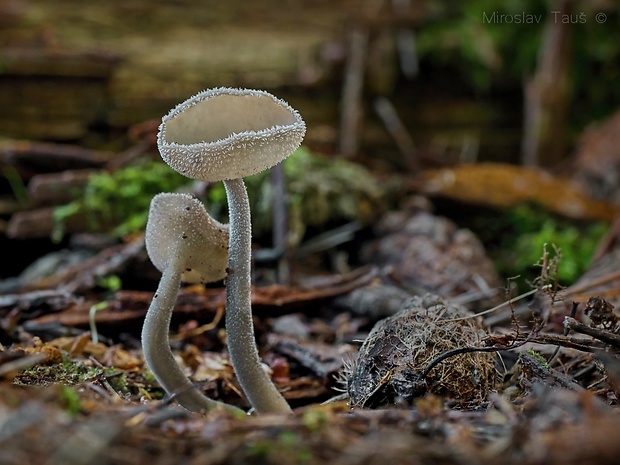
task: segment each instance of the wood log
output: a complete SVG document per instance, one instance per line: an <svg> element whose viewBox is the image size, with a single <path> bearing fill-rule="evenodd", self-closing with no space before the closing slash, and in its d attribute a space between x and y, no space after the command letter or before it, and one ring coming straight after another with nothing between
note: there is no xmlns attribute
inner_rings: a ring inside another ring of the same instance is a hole
<svg viewBox="0 0 620 465"><path fill-rule="evenodd" d="M72 169L101 168L116 156L113 152L88 149L77 145L46 142L40 142L25 140L8 140L0 143L0 168L10 166L16 169L24 181L28 181L33 175L39 173L55 172Z"/></svg>
<svg viewBox="0 0 620 465"><path fill-rule="evenodd" d="M9 239L30 239L50 237L51 233L55 226L54 212L56 207L44 207L39 209L17 212L11 217L6 228L6 234ZM65 233L81 232L87 230L87 224L86 219L81 216L76 215L68 218L65 222Z"/></svg>
<svg viewBox="0 0 620 465"><path fill-rule="evenodd" d="M69 202L80 196L92 175L101 172L100 170L86 169L81 170L68 170L57 173L53 173L41 174L33 176L28 185L28 191L30 198L34 205L41 206L57 205Z"/></svg>

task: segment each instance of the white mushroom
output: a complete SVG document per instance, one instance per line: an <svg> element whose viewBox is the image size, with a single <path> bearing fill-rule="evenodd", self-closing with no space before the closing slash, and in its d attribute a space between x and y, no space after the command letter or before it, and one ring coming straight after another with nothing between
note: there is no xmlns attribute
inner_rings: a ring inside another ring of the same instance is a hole
<svg viewBox="0 0 620 465"><path fill-rule="evenodd" d="M213 282L224 278L226 274L228 240L229 236L227 227L211 218L200 201L189 194L160 193L152 199L146 228L145 239L147 252L152 262L163 274L146 316L142 332L142 346L147 365L161 386L183 406L192 411L202 411L220 407L226 408L232 411L242 411L237 408L211 399L202 394L185 375L173 357L169 341L169 328L174 305L181 282L198 283Z"/></svg>
<svg viewBox="0 0 620 465"><path fill-rule="evenodd" d="M261 366L254 334L251 309L251 222L249 202L243 178L270 168L285 159L301 145L306 129L305 124L298 112L285 102L264 91L243 89L217 88L201 92L175 107L162 120L158 135L158 146L162 157L172 168L190 178L210 182L223 180L228 198L230 237L227 289L226 326L230 357L238 379L250 403L257 413L279 413L290 412L290 407Z"/></svg>
<svg viewBox="0 0 620 465"><path fill-rule="evenodd" d="M173 169L190 178L210 182L242 178L268 169L285 159L298 148L305 134L305 125L299 113L282 100L264 91L228 88L216 88L203 91L178 105L162 118L157 140L161 156Z"/></svg>

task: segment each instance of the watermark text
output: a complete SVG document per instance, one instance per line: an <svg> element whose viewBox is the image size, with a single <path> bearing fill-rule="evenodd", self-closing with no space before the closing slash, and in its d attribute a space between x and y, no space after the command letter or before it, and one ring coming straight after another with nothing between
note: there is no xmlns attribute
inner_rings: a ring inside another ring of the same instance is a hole
<svg viewBox="0 0 620 465"><path fill-rule="evenodd" d="M489 24L539 24L545 20L544 14L533 14L525 12L510 14L503 13L498 11L482 12L482 22ZM607 19L606 13L587 14L584 12L568 14L557 11L550 11L548 17L552 22L566 24L584 24L591 20L593 20L600 24L605 23Z"/></svg>

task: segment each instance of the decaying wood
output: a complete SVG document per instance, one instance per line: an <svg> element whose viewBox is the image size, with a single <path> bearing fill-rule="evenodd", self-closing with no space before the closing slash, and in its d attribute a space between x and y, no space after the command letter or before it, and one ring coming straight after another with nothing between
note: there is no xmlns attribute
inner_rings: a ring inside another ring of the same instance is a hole
<svg viewBox="0 0 620 465"><path fill-rule="evenodd" d="M519 381L499 388L474 409L453 409L450 401L435 395L413 400L409 409L393 405L384 410L350 410L346 402L316 405L334 394L333 376L342 369L350 347L341 341L358 340L364 324L388 313L407 293L394 286L381 287L379 269L367 266L347 275L328 275L293 286L279 285L253 288L252 302L261 356L295 411L286 417L249 415L237 420L219 412L189 413L157 398L159 387L148 377L138 345L139 331L154 292L130 290L100 292L98 278L125 272L133 261L145 259L144 245L139 239L102 250L94 257L23 288L23 293L0 296L0 378L0 461L10 464L43 463L69 465L107 463L166 465L173 463L205 464L246 463L369 465L408 463L455 465L598 465L615 462L620 455L616 339L605 331L572 323L571 330L588 330L592 337L535 334L527 342L568 347L584 352L591 361L599 354L610 371L598 371L595 378L576 375L584 369L567 350L562 352L562 372L551 369L538 357L522 352L516 365ZM267 85L276 89L300 81L302 72L315 76L304 84L316 86L335 73L314 59L334 25L297 33L296 16L317 20L309 11L358 10L360 2L302 2L295 8L276 2L291 31L279 33L269 24L264 31L227 31L220 17L230 13L229 6L204 9L185 26L171 20L191 3L139 4L112 1L104 6L62 0L63 9L42 0L33 0L23 7L19 1L0 3L0 43L6 43L5 29L19 30L23 24L37 25L44 67L60 86L45 88L55 99L47 108L51 130L44 119L34 119L35 130L59 136L79 137L93 121L117 128L158 115L208 83ZM240 392L235 390L233 369L227 362L221 316L225 303L225 288L215 285L181 287L170 330L184 336L171 339L173 348L198 386L247 407ZM22 157L0 152L0 165L14 167L28 182L33 202L8 206L5 215L34 208L33 203L50 206L66 200L60 191L79 188L89 170L115 170L154 147L157 123L150 120L131 134L137 144L122 153L82 159L77 155L47 156L43 146ZM433 264L460 264L458 256L472 256L466 240L439 224L431 223L431 238L447 233L449 254L437 254L421 265L416 259L403 264L401 271L423 269L429 276ZM29 367L22 379L50 370L85 370L87 377L76 380L77 386L53 386L46 389L25 389L11 384L15 370ZM620 297L616 262L612 261L601 272L571 289L574 295ZM90 36L126 49L127 62L85 60L85 71L76 69L73 47L93 47ZM388 27L410 28L417 2L406 11L364 17L352 25L371 35ZM120 21L125 16L153 26L166 43L149 40L143 30L137 43L118 34L132 23ZM234 17L268 24L266 5L233 1ZM509 173L481 195L485 199L501 197L507 186L532 190L529 177L516 178ZM17 356L4 341L18 340L29 349L52 344L58 357L54 362L42 354ZM275 316L297 313L304 337L277 331ZM106 307L93 315L106 342L93 343L87 330L92 307L105 299ZM51 226L51 209L43 217L33 209L25 231ZM442 292L458 291L465 275L460 272L437 285ZM80 334L63 342L28 338L29 333L48 339L55 329ZM63 29L78 16L85 18L87 36ZM472 281L481 296L495 283L474 273ZM388 246L395 257L402 257L405 245L394 236ZM551 197L575 205L566 184ZM431 184L460 177L455 171L443 171ZM0 76L0 103L7 89L7 76ZM25 78L24 96L40 84ZM85 100L93 105L82 112L68 115ZM11 68L16 83L29 70ZM212 329L208 334L189 330L202 323ZM139 41L147 42L156 53L145 53ZM70 90L74 99L54 91L63 87ZM334 309L334 297L350 307ZM18 66L42 65L30 58ZM49 18L47 11L58 10L58 21ZM410 4L407 0L393 0L392 5ZM385 0L371 0L365 3L385 5ZM475 379L480 374L470 370L466 377ZM369 80L370 73L357 76Z"/></svg>
<svg viewBox="0 0 620 465"><path fill-rule="evenodd" d="M58 288L68 292L75 293L83 292L94 288L97 284L97 279L117 274L126 267L128 262L141 254L145 254L144 238L142 236L127 243L106 248L95 256L79 264L60 271L54 275L26 285L30 289L39 289Z"/></svg>
<svg viewBox="0 0 620 465"><path fill-rule="evenodd" d="M23 172L26 166L44 165L50 163L49 158L58 162L53 166L57 170L46 172L53 167L42 168L43 173L34 173L27 183L28 202L16 204L6 227L6 235L13 239L50 238L56 225L54 218L55 207L68 203L81 197L91 176L107 171L112 172L125 166L136 158L145 154L148 150L153 148L153 142L144 135L142 140L137 140L135 144L123 151L115 154L111 152L98 152L70 145L49 143L44 144L15 141L21 155L15 159L10 156L13 150L8 143L4 149L4 162L17 164L19 172ZM88 231L88 223L83 213L71 216L65 220L65 229L68 234ZM68 165L88 165L96 167L62 169Z"/></svg>
<svg viewBox="0 0 620 465"><path fill-rule="evenodd" d="M63 50L55 47L13 47L2 48L3 66L3 76L67 76L88 78L92 79L99 78L106 78L110 75L113 68L121 59L119 55L93 50L83 52Z"/></svg>
<svg viewBox="0 0 620 465"><path fill-rule="evenodd" d="M281 314L297 308L301 305L332 298L350 291L366 284L377 276L377 269L364 267L347 275L335 275L332 280L314 288L305 288L276 285L252 288L252 305L256 314L261 315L268 311L272 314L276 309ZM141 322L153 297L154 292L138 291L118 291L113 298L108 301L108 307L96 312L96 321L98 325ZM225 288L202 288L198 289L190 287L181 289L175 305L175 314L197 319L202 322L208 322L217 312L220 307L225 305ZM28 322L31 329L51 323L56 323L71 327L87 327L89 323L89 312L92 302L84 302L83 304L71 307L67 311L52 315L44 315ZM54 279L58 284L69 283L62 286L64 290L75 292L88 286L100 272L110 273L109 267L122 261L122 257L117 257L108 250L105 254L105 262L85 274L85 266L80 267L86 276L78 280L79 271L75 269ZM77 284L66 281L70 276L77 280ZM132 243L127 250L134 251L136 246ZM92 260L97 263L103 258L99 256Z"/></svg>
<svg viewBox="0 0 620 465"><path fill-rule="evenodd" d="M137 156L142 155L152 144L148 141L139 141L127 150L118 154L91 150L72 145L23 141L9 141L0 147L0 166L5 165L13 167L24 179L29 181L27 186L28 202L18 202L6 203L2 213L12 213L2 230L10 239L26 239L50 237L56 225L54 214L56 207L80 197L91 176L105 169L118 169ZM67 233L83 232L88 229L87 220L81 215L73 215L65 221L65 229Z"/></svg>
<svg viewBox="0 0 620 465"><path fill-rule="evenodd" d="M63 203L67 203L78 198L83 191L88 182L89 178L93 175L101 172L100 170L86 169L80 170L67 170L55 173L38 174L32 177L28 185L28 192L32 202L37 205L58 205ZM41 234L48 234L51 231L41 228Z"/></svg>
<svg viewBox="0 0 620 465"><path fill-rule="evenodd" d="M48 142L36 142L25 140L10 140L0 144L0 166L14 166L25 179L29 179L34 174L49 172L56 172L68 169L99 168L103 166L115 156L114 152L93 150L70 144L64 144Z"/></svg>
<svg viewBox="0 0 620 465"><path fill-rule="evenodd" d="M84 136L91 125L99 119L109 97L107 86L110 76L120 61L120 57L113 52L102 52L96 47L76 49L69 49L58 45L54 40L54 34L44 34L36 41L11 40L13 26L0 29L0 55L4 69L0 77L0 105L12 111L0 113L0 123L5 133L17 137L52 140L74 140ZM13 22L28 28L21 20L21 14ZM26 10L30 12L36 7L30 4ZM72 10L69 5L62 9Z"/></svg>
<svg viewBox="0 0 620 465"><path fill-rule="evenodd" d="M10 239L27 239L51 237L52 233L56 226L54 215L56 207L79 198L88 183L90 177L103 171L102 169L87 169L71 169L50 173L34 174L28 184L29 203L25 204L16 203L12 208L12 215L3 230ZM119 153L117 158L101 160L97 165L102 165L106 169L118 169L136 157L141 155L151 145L147 142L141 142L126 151ZM88 222L84 215L79 214L71 216L64 221L65 232L69 234L88 231ZM29 154L35 158L40 155Z"/></svg>
<svg viewBox="0 0 620 465"><path fill-rule="evenodd" d="M339 97L326 92L320 100L297 91L299 87L316 87L333 84L341 72L342 56L326 56L323 49L330 46L339 49L352 27L386 30L420 24L427 14L420 1L405 12L396 13L388 8L359 14L368 4L380 1L352 0L335 3L322 1L298 4L294 8L268 3L257 6L238 0L230 0L225 7L205 8L190 3L180 8L141 2L131 5L113 3L104 8L98 5L85 5L75 0L66 0L62 9L55 8L42 0L33 0L24 8L17 8L9 21L7 27L0 28L0 57L10 63L1 76L0 99L3 107L12 108L11 117L1 118L2 127L25 138L64 139L80 139L95 123L119 128L158 118L173 105L202 89L221 85L279 90L278 95L288 101L290 92L316 110L307 113L309 127L328 123L333 127L338 125L333 120ZM75 20L75 11L80 11L83 18L98 18L89 22ZM152 22L141 21L144 14L153 14ZM204 43L217 44L204 50ZM307 141L315 136L309 131Z"/></svg>
<svg viewBox="0 0 620 465"><path fill-rule="evenodd" d="M45 207L39 209L16 212L11 217L7 226L6 235L11 239L28 239L48 237L55 226L56 222L54 218L54 213L57 207ZM67 218L64 225L64 229L67 233L82 232L87 229L87 223L85 218L78 216L72 216Z"/></svg>
<svg viewBox="0 0 620 465"><path fill-rule="evenodd" d="M588 335L605 343L617 350L620 350L620 335L614 333L610 331L593 327L577 322L574 318L566 317L565 322L565 326L569 329L576 332Z"/></svg>
<svg viewBox="0 0 620 465"><path fill-rule="evenodd" d="M526 352L522 352L519 356L518 363L522 374L521 383L525 383L529 389L536 383L542 383L546 386L553 388L557 388L566 389L574 391L584 391L584 388L579 385L573 378L545 365L540 358Z"/></svg>
<svg viewBox="0 0 620 465"><path fill-rule="evenodd" d="M55 312L64 310L79 302L79 297L64 290L45 289L17 294L6 294L0 296L0 315L13 310L32 312L34 310L40 310L42 307L47 312Z"/></svg>
<svg viewBox="0 0 620 465"><path fill-rule="evenodd" d="M23 203L12 197L6 196L2 196L0 199L0 214L3 215L12 214L23 209L24 207Z"/></svg>
<svg viewBox="0 0 620 465"><path fill-rule="evenodd" d="M141 138L136 143L125 150L119 153L105 165L105 169L110 172L114 172L116 170L128 165L130 162L143 155L150 149L155 149L156 145L155 141L151 137L157 136L155 134L150 134L141 134Z"/></svg>

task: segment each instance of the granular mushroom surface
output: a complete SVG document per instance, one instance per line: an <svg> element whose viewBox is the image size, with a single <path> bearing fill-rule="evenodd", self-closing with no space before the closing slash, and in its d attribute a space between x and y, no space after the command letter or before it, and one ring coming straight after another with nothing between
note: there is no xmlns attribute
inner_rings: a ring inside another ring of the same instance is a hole
<svg viewBox="0 0 620 465"><path fill-rule="evenodd" d="M377 322L360 349L347 375L347 388L352 408L370 408L394 404L409 403L413 398L429 393L452 399L462 403L483 402L495 382L495 354L482 352L467 353L452 357L434 367L423 380L422 373L429 363L443 353L461 347L479 347L486 333L477 317L464 307L446 302L436 295L428 294L422 297L416 296L404 302L403 307L398 313Z"/></svg>

